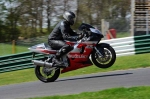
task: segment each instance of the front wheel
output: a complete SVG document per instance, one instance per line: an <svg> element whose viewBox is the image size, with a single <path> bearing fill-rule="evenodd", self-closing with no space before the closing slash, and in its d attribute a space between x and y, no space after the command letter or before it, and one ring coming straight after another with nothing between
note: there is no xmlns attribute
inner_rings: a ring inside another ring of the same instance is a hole
<svg viewBox="0 0 150 99"><path fill-rule="evenodd" d="M58 68L52 68L48 67L36 66L35 69L35 74L37 78L41 81L46 83L49 82L53 82L59 77L60 73L60 69Z"/></svg>
<svg viewBox="0 0 150 99"><path fill-rule="evenodd" d="M116 59L116 55L115 51L110 45L106 44L103 44L99 45L95 48L97 48L97 51L95 50L93 50L93 52L91 56L93 62L97 67L102 68L107 68L111 67L114 63ZM101 53L103 53L103 56L101 55L98 54L100 53L96 52L99 51Z"/></svg>

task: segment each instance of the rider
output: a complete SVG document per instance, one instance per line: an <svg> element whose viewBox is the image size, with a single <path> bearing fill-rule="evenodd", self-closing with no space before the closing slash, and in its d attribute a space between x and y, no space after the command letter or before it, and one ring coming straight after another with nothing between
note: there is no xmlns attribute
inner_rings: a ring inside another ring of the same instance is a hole
<svg viewBox="0 0 150 99"><path fill-rule="evenodd" d="M63 62L61 61L60 60L61 56L65 55L66 54L72 50L73 50L73 47L65 43L65 40L74 41L76 41L82 38L83 38L83 34L77 35L76 32L73 31L70 27L70 26L74 24L75 19L75 15L74 13L70 11L65 11L67 12L64 12L63 16L64 20L58 23L50 34L48 38L48 43L53 49L58 50L60 50L56 53L56 57L54 57L52 61L53 61L53 66L56 67L65 67Z"/></svg>

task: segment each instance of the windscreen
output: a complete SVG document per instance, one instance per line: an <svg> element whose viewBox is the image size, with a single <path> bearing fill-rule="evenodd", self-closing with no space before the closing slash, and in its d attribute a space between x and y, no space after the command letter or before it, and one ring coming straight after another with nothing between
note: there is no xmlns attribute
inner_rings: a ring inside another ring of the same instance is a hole
<svg viewBox="0 0 150 99"><path fill-rule="evenodd" d="M93 28L94 30L94 27L88 24L84 23L82 23L79 27L80 32L81 31L86 28L86 29L90 30L90 28Z"/></svg>

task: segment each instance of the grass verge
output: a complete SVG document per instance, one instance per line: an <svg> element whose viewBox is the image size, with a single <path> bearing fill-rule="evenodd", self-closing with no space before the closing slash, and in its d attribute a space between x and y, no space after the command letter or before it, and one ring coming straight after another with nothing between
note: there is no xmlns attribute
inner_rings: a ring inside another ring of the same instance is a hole
<svg viewBox="0 0 150 99"><path fill-rule="evenodd" d="M146 87L142 86L144 87L140 87L126 88L117 88L109 89L101 91L95 92L86 92L79 94L72 95L58 96L43 97L29 98L30 99L149 99L150 97L150 87L146 86L148 87L144 86Z"/></svg>

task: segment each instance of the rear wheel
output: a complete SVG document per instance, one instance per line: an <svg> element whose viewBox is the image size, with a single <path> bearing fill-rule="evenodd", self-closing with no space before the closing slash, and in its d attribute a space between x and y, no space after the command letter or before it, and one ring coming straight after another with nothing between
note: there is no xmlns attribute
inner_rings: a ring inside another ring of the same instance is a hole
<svg viewBox="0 0 150 99"><path fill-rule="evenodd" d="M102 68L107 68L111 67L114 63L116 59L116 55L115 51L111 46L107 45L108 46L97 46L97 48L99 52L103 52L104 54L104 56L99 55L96 50L93 50L93 52L91 56L93 62L97 67Z"/></svg>
<svg viewBox="0 0 150 99"><path fill-rule="evenodd" d="M46 83L47 82L53 82L59 77L60 73L60 68L53 67L43 66L36 66L35 69L35 74L37 78L41 81ZM41 60L43 61L47 60L45 59Z"/></svg>

